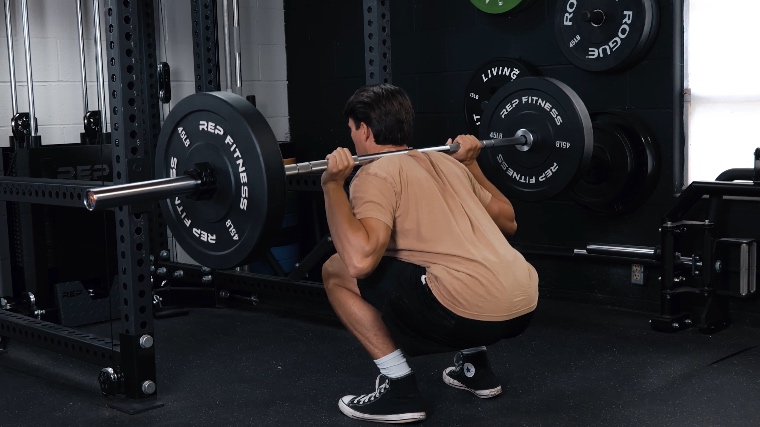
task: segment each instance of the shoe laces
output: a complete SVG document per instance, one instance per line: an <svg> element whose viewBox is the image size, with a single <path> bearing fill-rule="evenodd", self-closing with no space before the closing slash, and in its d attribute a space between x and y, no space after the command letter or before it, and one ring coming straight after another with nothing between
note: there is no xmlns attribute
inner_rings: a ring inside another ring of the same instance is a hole
<svg viewBox="0 0 760 427"><path fill-rule="evenodd" d="M454 372L458 372L457 373L461 372L464 364L463 356L461 352L457 352L455 355L454 362Z"/></svg>
<svg viewBox="0 0 760 427"><path fill-rule="evenodd" d="M365 404L373 401L380 397L384 392L388 390L390 385L388 378L381 374L376 378L376 388L375 392L367 394L362 395L354 398L353 403L358 404ZM381 385L380 383L381 379L385 380Z"/></svg>

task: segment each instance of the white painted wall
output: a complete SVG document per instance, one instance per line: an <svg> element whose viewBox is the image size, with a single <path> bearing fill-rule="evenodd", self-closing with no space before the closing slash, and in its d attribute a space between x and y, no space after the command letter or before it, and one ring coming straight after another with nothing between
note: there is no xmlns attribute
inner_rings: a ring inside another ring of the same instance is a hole
<svg viewBox="0 0 760 427"><path fill-rule="evenodd" d="M29 5L29 19L36 113L43 144L78 143L82 125L83 110L76 7L76 0L30 0ZM279 140L289 140L285 46L284 13L282 0L240 0L243 90L245 95L256 95L258 108L268 120ZM191 33L190 0L163 0L165 36L159 32L158 53L160 58L170 64L172 71L172 103L163 110L168 113L170 107L185 96L194 93L193 56ZM26 76L20 1L12 0L12 20L19 110L28 111ZM5 22L2 18L0 36L0 135L10 135L10 119L12 115ZM92 110L96 102L94 25L91 0L84 0L84 19L89 103ZM220 26L221 74L224 78L223 35ZM8 140L2 137L0 145L7 146ZM219 0L219 11L221 15L223 2ZM101 13L106 9L101 1Z"/></svg>
<svg viewBox="0 0 760 427"><path fill-rule="evenodd" d="M82 125L83 110L79 47L78 38L76 4L74 0L36 0L29 2L29 26L36 113L43 144L78 143ZM8 146L12 113L5 19L2 19L0 45L0 113L0 146ZM20 1L11 1L13 37L19 111L28 112L27 80ZM87 2L85 13L90 19L86 22L85 33L88 59L89 103L96 103L93 30L91 2Z"/></svg>
<svg viewBox="0 0 760 427"><path fill-rule="evenodd" d="M283 0L240 0L240 29L243 87L243 95L255 95L258 108L266 118L280 141L289 141L284 18ZM194 93L193 50L191 35L190 0L164 0L163 8L172 12L163 14L166 31L165 45L166 49L161 48L165 44L159 41L159 57L170 64L173 84L172 104L190 94ZM223 21L223 0L218 1L219 28L220 74L222 81L222 90L226 89L226 82Z"/></svg>
<svg viewBox="0 0 760 427"><path fill-rule="evenodd" d="M760 67L760 58L756 44L757 18L760 14L760 3L756 0L688 0L686 14L686 86L691 92L691 101L688 105L687 140L687 183L694 181L712 181L724 170L732 168L753 168L753 151L760 146L760 80L757 76L757 71Z"/></svg>

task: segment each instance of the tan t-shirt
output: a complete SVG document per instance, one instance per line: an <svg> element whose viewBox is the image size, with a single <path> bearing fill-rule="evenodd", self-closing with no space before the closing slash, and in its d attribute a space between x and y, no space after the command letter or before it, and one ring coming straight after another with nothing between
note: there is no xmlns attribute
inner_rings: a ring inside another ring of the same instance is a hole
<svg viewBox="0 0 760 427"><path fill-rule="evenodd" d="M477 320L495 321L506 320L531 312L536 308L538 293L538 277L535 269L512 247L484 208L492 197L460 162L443 153L411 151L407 154L386 156L362 167L356 174L350 185L350 198L354 214L360 219L370 217L380 220L392 228L391 238L385 254L427 268L427 284L441 304L459 316Z"/></svg>

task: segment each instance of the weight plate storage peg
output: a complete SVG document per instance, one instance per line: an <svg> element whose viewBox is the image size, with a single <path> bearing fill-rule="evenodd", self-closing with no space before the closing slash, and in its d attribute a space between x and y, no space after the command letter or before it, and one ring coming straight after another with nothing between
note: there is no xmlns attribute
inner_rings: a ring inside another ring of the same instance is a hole
<svg viewBox="0 0 760 427"><path fill-rule="evenodd" d="M659 14L656 0L558 0L555 18L555 31L558 43L563 53L571 63L582 69L595 72L617 70L630 66L644 56L654 40L659 22Z"/></svg>
<svg viewBox="0 0 760 427"><path fill-rule="evenodd" d="M532 66L520 60L509 58L498 58L489 61L480 66L473 74L467 86L465 96L465 113L468 126L472 134L478 135L483 110L493 94L503 86L521 77L538 75L538 71Z"/></svg>
<svg viewBox="0 0 760 427"><path fill-rule="evenodd" d="M526 0L471 0L471 3L477 7L481 11L491 14L499 14L509 12L522 7Z"/></svg>
<svg viewBox="0 0 760 427"><path fill-rule="evenodd" d="M514 135L523 128L533 136L533 143L526 146L503 146L481 151L479 162L484 172L495 185L509 196L519 199L534 201L549 199L567 188L571 188L585 171L590 163L593 145L593 130L588 111L580 98L569 86L555 79L539 77L525 77L508 84L494 94L484 111L479 138L502 138Z"/></svg>
<svg viewBox="0 0 760 427"><path fill-rule="evenodd" d="M197 93L180 101L169 114L160 132L156 158L156 179L178 177L202 164L210 164L216 183L211 199L198 198L193 194L171 197L161 201L160 205L173 236L190 257L200 264L215 269L227 269L252 262L266 243L276 235L282 221L285 202L285 176L282 159L276 137L264 117L254 106L243 98L227 92Z"/></svg>

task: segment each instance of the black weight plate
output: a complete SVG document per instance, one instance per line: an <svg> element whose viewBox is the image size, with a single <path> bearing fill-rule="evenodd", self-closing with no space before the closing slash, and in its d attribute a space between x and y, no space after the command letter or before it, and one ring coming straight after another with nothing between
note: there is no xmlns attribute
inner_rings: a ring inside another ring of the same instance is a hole
<svg viewBox="0 0 760 427"><path fill-rule="evenodd" d="M520 60L509 58L497 58L482 64L473 74L466 88L464 109L468 127L473 135L478 135L483 111L491 96L503 86L521 77L538 75L538 71L532 66Z"/></svg>
<svg viewBox="0 0 760 427"><path fill-rule="evenodd" d="M634 171L630 184L617 200L617 207L610 213L625 213L639 207L652 193L660 178L660 159L659 148L653 133L646 123L640 118L631 113L616 110L595 113L592 117L594 121L610 123L617 125L627 132L634 154Z"/></svg>
<svg viewBox="0 0 760 427"><path fill-rule="evenodd" d="M572 194L573 199L580 205L595 211L605 211L616 204L616 201L628 186L634 171L634 154L626 131L616 124L596 121L593 123L594 137L594 146L591 161L587 172L579 181L573 189Z"/></svg>
<svg viewBox="0 0 760 427"><path fill-rule="evenodd" d="M656 6L653 0L558 0L555 18L555 31L558 43L563 53L575 66L588 71L603 71L620 69L630 64L646 45L652 35L651 31L655 23Z"/></svg>
<svg viewBox="0 0 760 427"><path fill-rule="evenodd" d="M226 92L206 92L187 96L174 107L166 119L159 136L156 159L156 178L164 178L182 174L200 162L211 163L217 182L216 191L210 200L197 200L182 196L162 201L160 205L173 236L190 257L201 265L216 269L228 269L251 262L262 248L280 228L285 202L285 174L277 140L266 120L256 108L242 97Z"/></svg>
<svg viewBox="0 0 760 427"><path fill-rule="evenodd" d="M656 40L659 29L660 21L660 17L659 6L657 2L652 2L652 21L649 32L643 39L632 56L629 61L622 66L626 67L634 65L640 62L647 54Z"/></svg>
<svg viewBox="0 0 760 427"><path fill-rule="evenodd" d="M486 175L498 187L510 196L520 199L535 201L548 199L575 183L585 171L590 161L593 147L593 134L591 121L585 106L576 93L567 85L554 79L539 77L526 77L508 84L494 94L485 111L479 135L480 139L512 137L521 129L529 130L534 138L533 146L524 151L515 146L494 147L481 151L479 162Z"/></svg>

